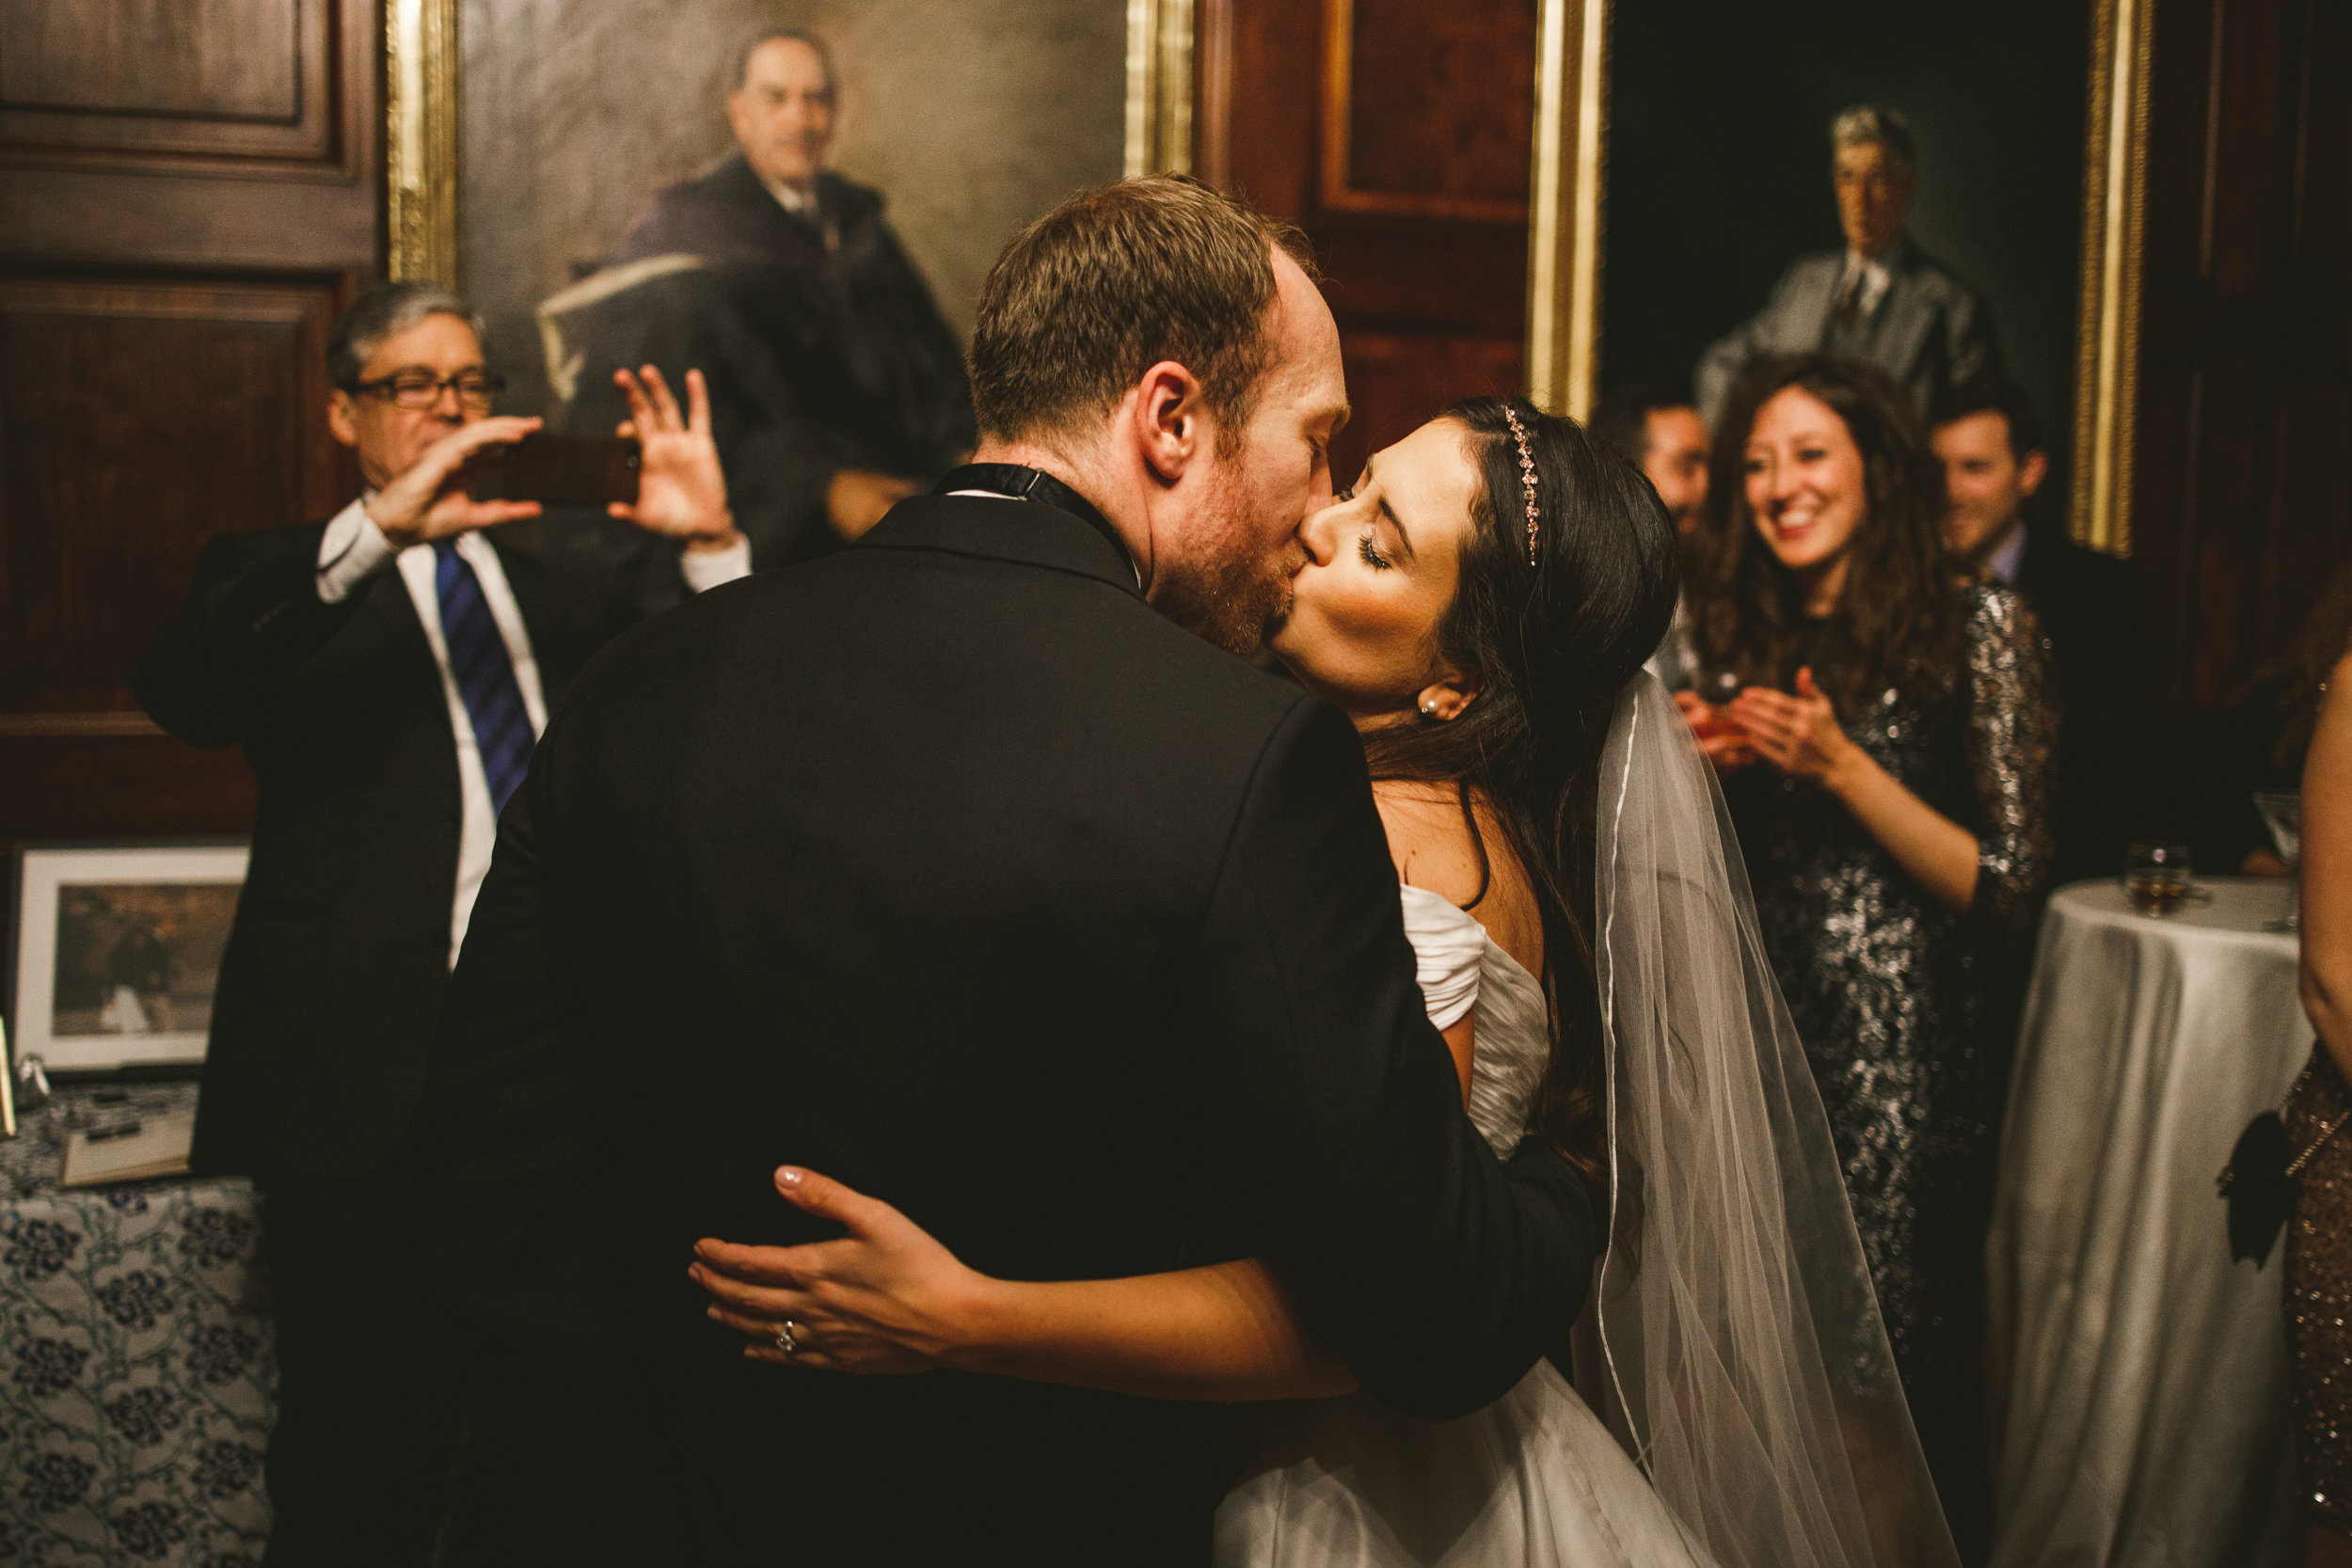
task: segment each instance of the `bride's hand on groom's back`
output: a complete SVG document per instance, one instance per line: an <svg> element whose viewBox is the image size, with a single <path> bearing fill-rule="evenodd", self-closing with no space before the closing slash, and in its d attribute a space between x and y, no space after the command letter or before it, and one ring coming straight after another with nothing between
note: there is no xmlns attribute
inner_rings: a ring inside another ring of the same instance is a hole
<svg viewBox="0 0 2352 1568"><path fill-rule="evenodd" d="M894 1208L815 1173L786 1166L777 1172L777 1190L799 1209L842 1225L847 1234L836 1240L788 1247L742 1245L708 1238L697 1243L690 1275L714 1299L708 1316L750 1339L746 1356L786 1366L865 1373L908 1373L952 1364L971 1324L980 1317L989 1282ZM788 1322L793 1351L782 1349Z"/></svg>

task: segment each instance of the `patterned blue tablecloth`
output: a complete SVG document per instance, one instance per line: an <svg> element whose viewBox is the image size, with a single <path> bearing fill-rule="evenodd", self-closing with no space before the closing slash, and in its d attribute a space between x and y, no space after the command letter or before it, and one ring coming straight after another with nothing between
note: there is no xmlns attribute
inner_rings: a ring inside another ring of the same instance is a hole
<svg viewBox="0 0 2352 1568"><path fill-rule="evenodd" d="M251 1568L259 1563L270 1522L261 1466L274 1411L275 1362L262 1276L256 1194L244 1180L181 1180L62 1192L56 1185L66 1130L194 1105L194 1084L135 1087L124 1102L96 1103L92 1089L69 1089L24 1118L19 1138L0 1141L0 1564L65 1568L167 1563L201 1568Z"/></svg>

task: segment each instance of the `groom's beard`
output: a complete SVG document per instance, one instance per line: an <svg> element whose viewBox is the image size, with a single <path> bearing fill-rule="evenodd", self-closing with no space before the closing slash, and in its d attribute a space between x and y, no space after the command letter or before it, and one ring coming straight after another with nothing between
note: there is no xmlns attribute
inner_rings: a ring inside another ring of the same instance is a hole
<svg viewBox="0 0 2352 1568"><path fill-rule="evenodd" d="M1207 641L1248 660L1257 657L1272 627L1288 613L1294 578L1306 554L1294 535L1271 558L1221 561L1168 581L1153 597L1154 608L1173 622Z"/></svg>
<svg viewBox="0 0 2352 1568"><path fill-rule="evenodd" d="M1240 464L1224 463L1210 474L1215 493L1179 540L1192 548L1184 559L1160 558L1150 601L1160 613L1190 632L1248 661L1258 658L1273 625L1288 612L1293 578L1306 557L1296 535L1295 506L1269 505ZM1265 524L1278 517L1289 524L1279 535Z"/></svg>

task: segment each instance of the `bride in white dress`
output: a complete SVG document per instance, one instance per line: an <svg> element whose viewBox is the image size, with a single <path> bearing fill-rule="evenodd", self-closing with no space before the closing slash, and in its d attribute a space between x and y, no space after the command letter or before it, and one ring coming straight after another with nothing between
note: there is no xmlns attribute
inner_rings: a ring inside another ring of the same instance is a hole
<svg viewBox="0 0 2352 1568"><path fill-rule="evenodd" d="M1577 1324L1576 1386L1547 1360L1486 1410L1446 1423L1408 1418L1357 1392L1343 1365L1313 1341L1273 1273L1253 1259L1133 1280L1033 1283L978 1276L898 1212L811 1173L779 1173L786 1197L845 1225L846 1239L787 1249L703 1243L695 1273L754 1357L783 1362L778 1327L792 1323L796 1367L895 1373L941 1365L1164 1397L1248 1402L1249 1458L1216 1513L1215 1560L1221 1568L1382 1568L1484 1564L1556 1568L1944 1568L1956 1560L1893 1370L1816 1090L1762 954L1736 844L1711 777L1661 686L1640 669L1674 599L1672 531L1647 484L1571 421L1478 398L1375 456L1358 487L1300 528L1309 556L1271 645L1301 682L1351 713L1365 737L1422 992L1461 1073L1469 1116L1498 1154L1544 1135L1592 1180L1609 1239L1592 1301L1561 1304Z"/></svg>

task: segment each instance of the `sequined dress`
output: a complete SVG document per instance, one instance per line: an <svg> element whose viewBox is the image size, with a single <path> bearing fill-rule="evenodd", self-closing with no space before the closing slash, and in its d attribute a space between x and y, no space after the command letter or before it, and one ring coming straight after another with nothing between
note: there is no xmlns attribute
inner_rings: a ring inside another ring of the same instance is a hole
<svg viewBox="0 0 2352 1568"><path fill-rule="evenodd" d="M2300 1193L2287 1233L2285 1286L2300 1493L2307 1511L2338 1533L2352 1534L2352 1332L2344 1324L2352 1310L2352 1127L2344 1124L2352 1099L2323 1045L2317 1047L2291 1092L2284 1112L2287 1147L2293 1153L2313 1150L2299 1173Z"/></svg>
<svg viewBox="0 0 2352 1568"><path fill-rule="evenodd" d="M1994 1172L1994 1142L2025 971L2051 863L2057 705L2045 641L2029 610L2012 590L1989 585L1965 592L1965 678L1943 703L1922 706L1887 689L1861 711L1838 714L1845 734L1912 791L1979 838L1976 899L1965 916L1941 909L1841 804L1819 786L1755 766L1725 782L1749 873L1765 943L1820 1085L1886 1327L1923 1445L1964 1547L1970 1509L1985 1504L1981 1395L1982 1258Z"/></svg>

